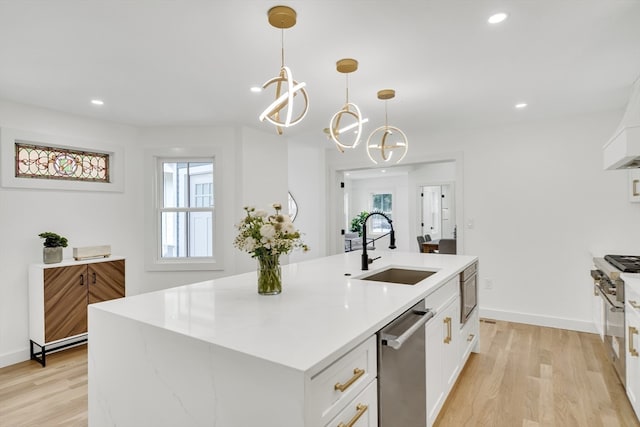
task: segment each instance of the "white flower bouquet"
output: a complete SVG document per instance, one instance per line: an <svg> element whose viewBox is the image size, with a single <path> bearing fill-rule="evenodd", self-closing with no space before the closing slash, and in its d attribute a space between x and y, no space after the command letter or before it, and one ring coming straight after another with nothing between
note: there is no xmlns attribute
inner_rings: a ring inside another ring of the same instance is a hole
<svg viewBox="0 0 640 427"><path fill-rule="evenodd" d="M245 207L246 215L236 227L239 231L234 242L234 246L249 253L258 260L258 280L259 294L277 294L281 292L281 275L279 261L279 255L291 252L294 248L299 248L305 251L309 250L308 246L302 242L300 232L294 226L289 216L281 212L282 208L280 204L272 204L276 214L269 215L267 211L250 207Z"/></svg>

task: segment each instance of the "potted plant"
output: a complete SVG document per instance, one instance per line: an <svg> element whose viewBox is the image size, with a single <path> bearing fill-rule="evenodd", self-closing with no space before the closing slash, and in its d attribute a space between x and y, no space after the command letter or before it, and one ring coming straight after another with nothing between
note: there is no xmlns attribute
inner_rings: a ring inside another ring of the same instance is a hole
<svg viewBox="0 0 640 427"><path fill-rule="evenodd" d="M357 232L359 237L362 237L362 227L364 219L366 218L369 213L367 211L363 211L351 220L351 232Z"/></svg>
<svg viewBox="0 0 640 427"><path fill-rule="evenodd" d="M46 264L58 263L62 261L63 253L62 248L69 246L67 238L61 236L55 233L51 232L44 232L39 234L39 237L45 239L44 243L43 256L43 262Z"/></svg>

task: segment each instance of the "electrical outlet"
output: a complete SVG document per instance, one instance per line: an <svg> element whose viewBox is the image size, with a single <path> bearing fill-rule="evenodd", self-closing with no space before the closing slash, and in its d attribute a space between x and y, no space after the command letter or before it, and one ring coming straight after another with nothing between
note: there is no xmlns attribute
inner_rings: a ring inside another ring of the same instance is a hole
<svg viewBox="0 0 640 427"><path fill-rule="evenodd" d="M492 279L488 278L485 278L484 281L484 289L488 290L492 290L493 288L493 283Z"/></svg>

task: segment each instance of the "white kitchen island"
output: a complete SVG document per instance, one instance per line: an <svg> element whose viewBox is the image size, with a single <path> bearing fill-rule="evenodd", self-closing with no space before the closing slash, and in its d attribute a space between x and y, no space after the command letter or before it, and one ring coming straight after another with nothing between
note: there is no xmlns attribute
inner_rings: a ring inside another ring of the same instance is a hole
<svg viewBox="0 0 640 427"><path fill-rule="evenodd" d="M370 273L392 266L438 271L414 286L360 280L360 252L352 252L282 267L283 292L275 297L258 295L256 272L173 288L89 306L89 426L145 426L292 427L332 425L354 399L369 399L370 403L352 410L365 413L358 425L377 425L375 398L375 333L422 298L433 295L445 285L454 289L460 272L478 259L471 256L386 252L368 268ZM334 384L341 381L346 369L355 378L345 391L334 390ZM363 369L362 375L353 370L352 361ZM477 346L477 332L468 340ZM329 383L331 390L323 391L320 386ZM473 322L478 322L477 307Z"/></svg>

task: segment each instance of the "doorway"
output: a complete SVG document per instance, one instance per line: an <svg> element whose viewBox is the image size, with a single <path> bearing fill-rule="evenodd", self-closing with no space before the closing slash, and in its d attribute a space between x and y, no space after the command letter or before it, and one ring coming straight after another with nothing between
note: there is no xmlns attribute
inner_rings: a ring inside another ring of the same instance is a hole
<svg viewBox="0 0 640 427"><path fill-rule="evenodd" d="M429 185L419 187L419 201L418 205L421 207L420 224L421 234L430 236L432 240L447 239L455 239L456 235L455 192L453 183L445 183L447 184Z"/></svg>

